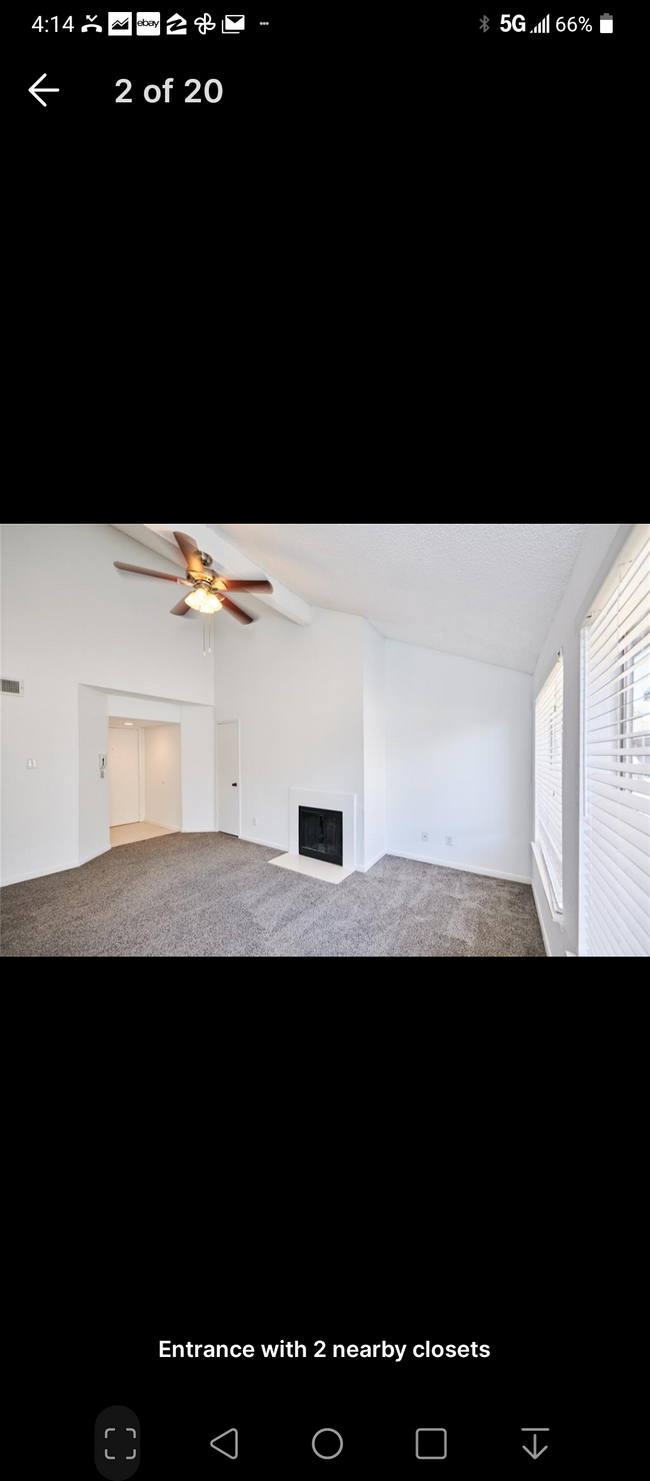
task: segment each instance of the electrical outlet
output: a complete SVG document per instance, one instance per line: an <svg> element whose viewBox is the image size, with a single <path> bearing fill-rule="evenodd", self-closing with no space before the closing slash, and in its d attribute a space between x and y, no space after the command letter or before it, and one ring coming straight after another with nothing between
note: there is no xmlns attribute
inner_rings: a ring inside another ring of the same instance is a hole
<svg viewBox="0 0 650 1481"><path fill-rule="evenodd" d="M421 837L421 841L427 843L428 843L429 839L429 836L427 832L422 832Z"/></svg>
<svg viewBox="0 0 650 1481"><path fill-rule="evenodd" d="M446 836L446 845L450 847L454 846L453 845L453 838L450 836Z"/></svg>
<svg viewBox="0 0 650 1481"><path fill-rule="evenodd" d="M37 769L37 758L28 758L27 761L27 769Z"/></svg>

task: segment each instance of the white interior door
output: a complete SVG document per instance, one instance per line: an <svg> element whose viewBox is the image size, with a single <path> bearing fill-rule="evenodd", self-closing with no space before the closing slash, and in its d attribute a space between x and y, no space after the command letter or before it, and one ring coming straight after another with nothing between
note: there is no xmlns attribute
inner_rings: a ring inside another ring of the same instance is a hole
<svg viewBox="0 0 650 1481"><path fill-rule="evenodd" d="M240 812L239 789L240 785L239 764L239 722L235 721L218 725L219 825L219 830L236 836L240 835Z"/></svg>
<svg viewBox="0 0 650 1481"><path fill-rule="evenodd" d="M139 733L137 728L129 729L109 729L109 792L110 826L115 827L140 821L139 754Z"/></svg>

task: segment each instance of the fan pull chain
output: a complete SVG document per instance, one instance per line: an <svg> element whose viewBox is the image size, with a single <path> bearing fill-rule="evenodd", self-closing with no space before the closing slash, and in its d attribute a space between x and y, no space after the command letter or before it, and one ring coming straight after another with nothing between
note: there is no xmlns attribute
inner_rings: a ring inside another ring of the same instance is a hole
<svg viewBox="0 0 650 1481"><path fill-rule="evenodd" d="M206 619L204 614L202 619L203 631L203 656L206 657Z"/></svg>

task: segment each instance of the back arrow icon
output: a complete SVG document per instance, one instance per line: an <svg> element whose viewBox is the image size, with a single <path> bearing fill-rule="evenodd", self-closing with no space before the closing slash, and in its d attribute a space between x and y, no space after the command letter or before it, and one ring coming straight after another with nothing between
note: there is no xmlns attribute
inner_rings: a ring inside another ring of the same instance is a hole
<svg viewBox="0 0 650 1481"><path fill-rule="evenodd" d="M543 1446L541 1450L537 1450L537 1437L535 1433L533 1443L534 1447L532 1451L524 1444L522 1448L533 1458L536 1459L540 1457L548 1447L547 1445Z"/></svg>
<svg viewBox="0 0 650 1481"><path fill-rule="evenodd" d="M210 1442L210 1447L229 1458L238 1459L238 1430L231 1427L228 1431L223 1432ZM226 1441L228 1448L224 1448L219 1442Z"/></svg>
<svg viewBox="0 0 650 1481"><path fill-rule="evenodd" d="M59 92L59 88L40 88L39 85L45 78L48 74L44 73L29 89L29 91L43 107L48 107L45 101L40 95L41 92Z"/></svg>

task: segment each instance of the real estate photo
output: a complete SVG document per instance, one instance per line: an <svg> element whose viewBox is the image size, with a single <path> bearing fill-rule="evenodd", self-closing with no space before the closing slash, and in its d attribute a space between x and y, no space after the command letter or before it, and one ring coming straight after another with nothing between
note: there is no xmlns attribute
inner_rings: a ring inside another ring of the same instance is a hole
<svg viewBox="0 0 650 1481"><path fill-rule="evenodd" d="M0 938L3 957L437 957L441 958L648 957L650 946L650 524L199 524L181 518L176 524L2 524ZM50 601L26 601L34 577L47 570Z"/></svg>

